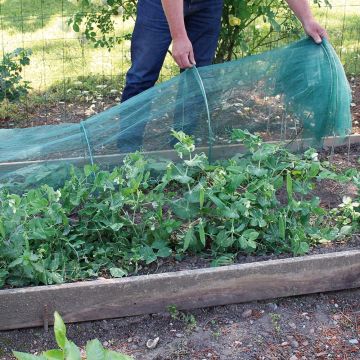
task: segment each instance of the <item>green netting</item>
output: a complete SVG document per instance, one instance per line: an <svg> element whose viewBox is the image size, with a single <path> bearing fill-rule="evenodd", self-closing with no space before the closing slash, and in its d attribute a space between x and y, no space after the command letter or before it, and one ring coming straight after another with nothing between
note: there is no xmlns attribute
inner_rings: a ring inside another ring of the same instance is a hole
<svg viewBox="0 0 360 360"><path fill-rule="evenodd" d="M266 141L284 141L299 146L321 146L325 137L346 137L351 131L351 117L350 112L351 92L342 66L332 46L325 40L318 46L309 37L285 47L232 62L187 70L178 76L147 91L119 105L115 106L80 123L44 126L24 129L0 129L0 184L16 185L20 188L45 182L56 186L66 175L70 164L96 163L103 167L121 164L121 154L133 151L140 147L146 152L151 152L154 157L170 157L174 139L171 135L171 129L181 130L194 136L198 148L207 153L211 161L238 149L229 143L229 134L233 128L247 129L260 134Z"/></svg>

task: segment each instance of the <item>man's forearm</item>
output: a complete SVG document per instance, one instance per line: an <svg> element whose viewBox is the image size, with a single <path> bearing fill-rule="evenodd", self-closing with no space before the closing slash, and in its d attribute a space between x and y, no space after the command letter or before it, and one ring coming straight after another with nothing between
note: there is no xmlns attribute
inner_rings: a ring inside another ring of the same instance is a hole
<svg viewBox="0 0 360 360"><path fill-rule="evenodd" d="M310 21L314 20L310 7L308 0L286 0L286 1L291 9L299 20L300 20L303 25Z"/></svg>
<svg viewBox="0 0 360 360"><path fill-rule="evenodd" d="M184 0L162 0L163 7L169 26L171 34L173 40L181 38L187 37L184 20L184 9L183 11L184 4Z"/></svg>
<svg viewBox="0 0 360 360"><path fill-rule="evenodd" d="M184 17L184 0L162 0L163 7L169 26L172 39L173 40L172 53L174 59L181 69L185 69L191 67L195 64L195 59L192 45L188 37L185 26Z"/></svg>

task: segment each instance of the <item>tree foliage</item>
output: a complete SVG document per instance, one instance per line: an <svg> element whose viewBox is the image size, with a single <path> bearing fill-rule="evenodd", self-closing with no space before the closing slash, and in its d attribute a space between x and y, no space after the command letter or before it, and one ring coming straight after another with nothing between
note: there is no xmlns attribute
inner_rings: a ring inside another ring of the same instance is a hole
<svg viewBox="0 0 360 360"><path fill-rule="evenodd" d="M241 55L250 55L274 42L293 36L298 37L302 33L300 24L284 0L224 0L224 7L221 32L216 57L216 62L228 61ZM125 33L117 34L116 19L120 17L124 20L136 19L136 0L77 0L81 8L68 22L75 31L82 33L87 40L93 43L95 47L105 47L109 50L126 39L130 39L132 33ZM319 6L330 6L329 0L311 0Z"/></svg>

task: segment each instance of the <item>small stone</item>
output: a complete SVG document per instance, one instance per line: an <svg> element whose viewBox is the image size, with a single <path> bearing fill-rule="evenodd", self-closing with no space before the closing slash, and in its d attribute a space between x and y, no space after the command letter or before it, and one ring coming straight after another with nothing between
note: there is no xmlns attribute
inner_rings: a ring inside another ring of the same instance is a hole
<svg viewBox="0 0 360 360"><path fill-rule="evenodd" d="M104 347L106 347L110 344L109 343L108 341L104 341L103 344Z"/></svg>
<svg viewBox="0 0 360 360"><path fill-rule="evenodd" d="M159 337L154 338L156 339L151 339L147 340L146 345L147 348L150 349L154 349L157 345L159 341Z"/></svg>
<svg viewBox="0 0 360 360"><path fill-rule="evenodd" d="M278 309L278 305L274 303L268 303L267 306L270 310L274 311Z"/></svg>
<svg viewBox="0 0 360 360"><path fill-rule="evenodd" d="M109 330L110 328L110 327L109 323L105 320L103 320L100 325L100 327L104 330Z"/></svg>
<svg viewBox="0 0 360 360"><path fill-rule="evenodd" d="M291 346L295 348L298 348L299 347L299 343L295 340L291 341Z"/></svg>
<svg viewBox="0 0 360 360"><path fill-rule="evenodd" d="M315 333L315 329L313 328L312 327L309 331L310 334L314 334Z"/></svg>
<svg viewBox="0 0 360 360"><path fill-rule="evenodd" d="M296 329L296 324L292 322L288 323L288 324L292 329Z"/></svg>
<svg viewBox="0 0 360 360"><path fill-rule="evenodd" d="M289 360L298 360L297 356L296 355L292 355Z"/></svg>
<svg viewBox="0 0 360 360"><path fill-rule="evenodd" d="M181 333L176 333L175 336L179 338L183 337L184 335Z"/></svg>
<svg viewBox="0 0 360 360"><path fill-rule="evenodd" d="M335 308L338 308L340 306L336 303L334 304Z"/></svg>
<svg viewBox="0 0 360 360"><path fill-rule="evenodd" d="M309 344L309 342L307 341L303 341L302 344L304 346L308 346Z"/></svg>
<svg viewBox="0 0 360 360"><path fill-rule="evenodd" d="M130 336L127 340L128 343L131 343L133 340Z"/></svg>
<svg viewBox="0 0 360 360"><path fill-rule="evenodd" d="M320 357L328 355L327 354L327 352L325 351L321 352L314 354L317 356L315 357Z"/></svg>
<svg viewBox="0 0 360 360"><path fill-rule="evenodd" d="M211 358L212 357L212 353L208 353L207 356L209 358Z"/></svg>
<svg viewBox="0 0 360 360"><path fill-rule="evenodd" d="M252 314L252 309L248 309L250 310L247 310L242 313L242 317L245 318L249 318Z"/></svg>
<svg viewBox="0 0 360 360"><path fill-rule="evenodd" d="M349 342L350 344L355 345L359 344L359 341L356 339L350 339Z"/></svg>
<svg viewBox="0 0 360 360"><path fill-rule="evenodd" d="M283 347L290 345L289 344L289 342L285 342L287 341L281 343L282 348Z"/></svg>

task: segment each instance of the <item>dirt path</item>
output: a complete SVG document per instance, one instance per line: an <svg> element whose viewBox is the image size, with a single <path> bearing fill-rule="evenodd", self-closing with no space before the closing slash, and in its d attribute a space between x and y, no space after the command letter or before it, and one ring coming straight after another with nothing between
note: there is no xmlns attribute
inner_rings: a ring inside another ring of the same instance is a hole
<svg viewBox="0 0 360 360"><path fill-rule="evenodd" d="M265 302L255 302L194 310L185 314L178 319L174 319L167 313L106 321L100 321L68 325L68 337L83 347L87 341L96 337L108 348L121 351L133 355L136 360L173 360L177 359L190 360L209 359L214 360L261 359L321 359L360 359L360 289L356 290L274 300ZM24 330L4 332L0 333L0 347L2 351L1 359L11 359L9 352L13 349L35 353L55 346L52 332L46 333L41 329ZM150 350L146 346L146 340L160 337L157 348Z"/></svg>

